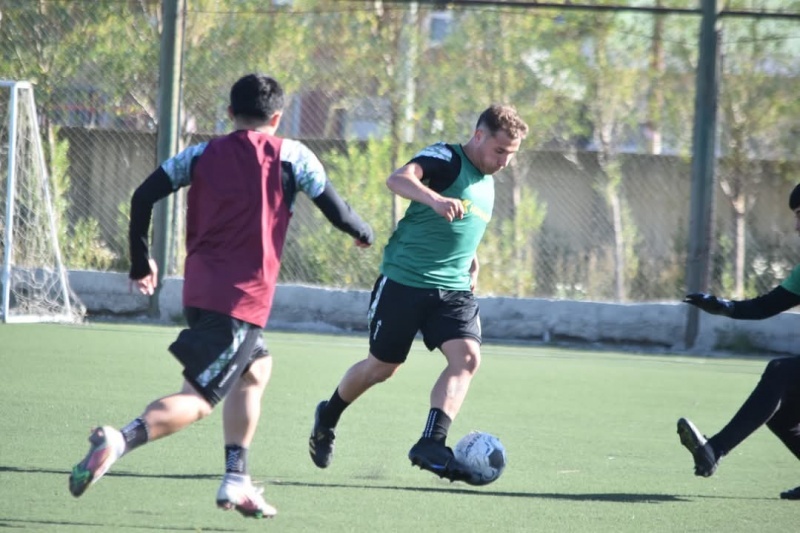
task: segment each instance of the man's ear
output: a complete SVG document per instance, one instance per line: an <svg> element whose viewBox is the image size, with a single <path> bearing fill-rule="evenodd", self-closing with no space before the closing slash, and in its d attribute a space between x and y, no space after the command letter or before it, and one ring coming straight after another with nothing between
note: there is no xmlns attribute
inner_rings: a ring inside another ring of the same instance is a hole
<svg viewBox="0 0 800 533"><path fill-rule="evenodd" d="M270 118L268 122L269 126L274 128L277 129L280 123L282 116L282 112L275 112Z"/></svg>
<svg viewBox="0 0 800 533"><path fill-rule="evenodd" d="M230 119L233 120L234 118L233 110L231 106L229 105L227 108L227 113Z"/></svg>

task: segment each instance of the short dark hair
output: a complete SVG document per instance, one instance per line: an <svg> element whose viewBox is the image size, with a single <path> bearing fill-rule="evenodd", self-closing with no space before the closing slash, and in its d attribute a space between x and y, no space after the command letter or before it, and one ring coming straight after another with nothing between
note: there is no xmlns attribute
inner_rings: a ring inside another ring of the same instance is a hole
<svg viewBox="0 0 800 533"><path fill-rule="evenodd" d="M789 206L792 211L794 211L800 207L800 184L797 184L793 190L790 195L789 202Z"/></svg>
<svg viewBox="0 0 800 533"><path fill-rule="evenodd" d="M477 121L476 128L485 127L493 136L499 131L503 131L512 139L525 138L529 130L527 125L512 106L504 105L494 104L482 112Z"/></svg>
<svg viewBox="0 0 800 533"><path fill-rule="evenodd" d="M248 118L260 120L267 120L276 112L282 111L284 106L284 93L280 84L274 78L261 74L249 74L234 82L230 92L230 104L233 115Z"/></svg>

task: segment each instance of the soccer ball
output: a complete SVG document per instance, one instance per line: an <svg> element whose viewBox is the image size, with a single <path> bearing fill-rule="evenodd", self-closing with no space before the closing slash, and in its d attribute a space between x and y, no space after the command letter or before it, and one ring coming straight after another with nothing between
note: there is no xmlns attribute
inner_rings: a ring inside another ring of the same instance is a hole
<svg viewBox="0 0 800 533"><path fill-rule="evenodd" d="M488 433L476 431L472 431L458 441L454 449L455 458L471 470L472 476L466 483L473 485L486 485L498 479L505 468L507 460L505 448L498 438Z"/></svg>

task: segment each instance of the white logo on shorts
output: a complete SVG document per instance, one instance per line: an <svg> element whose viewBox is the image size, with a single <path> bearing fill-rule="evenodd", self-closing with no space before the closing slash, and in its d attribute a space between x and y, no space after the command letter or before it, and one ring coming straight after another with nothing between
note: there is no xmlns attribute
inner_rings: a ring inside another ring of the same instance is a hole
<svg viewBox="0 0 800 533"><path fill-rule="evenodd" d="M224 387L224 386L227 381L234 373L238 367L238 365L237 364L233 364L228 371L219 384L219 387Z"/></svg>

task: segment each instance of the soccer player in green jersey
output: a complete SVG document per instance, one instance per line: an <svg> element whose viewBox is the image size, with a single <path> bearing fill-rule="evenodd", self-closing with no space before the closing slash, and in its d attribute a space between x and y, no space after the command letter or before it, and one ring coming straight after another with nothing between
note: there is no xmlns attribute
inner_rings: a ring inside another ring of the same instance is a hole
<svg viewBox="0 0 800 533"><path fill-rule="evenodd" d="M466 480L468 473L456 460L445 442L450 425L464 402L470 383L480 364L481 331L478 305L473 295L478 272L477 249L491 216L494 202L494 184L492 175L505 167L519 149L529 128L512 107L494 104L480 115L471 139L464 145L439 143L428 146L388 177L387 185L391 191L412 201L384 250L381 272L372 291L369 312L369 355L348 369L330 399L318 404L309 444L310 457L319 468L326 468L332 460L336 426L344 410L372 386L393 376L406 359L416 334L420 331L428 350L440 349L446 360L446 367L435 382L430 395L430 409L422 436L409 452L411 463L450 480Z"/></svg>
<svg viewBox="0 0 800 533"><path fill-rule="evenodd" d="M794 455L800 459L800 356L776 358L768 363L758 384L738 411L723 429L710 438L706 438L689 419L684 418L678 419L677 428L681 444L691 452L694 460L695 475L709 477L714 473L720 460L764 424L773 432ZM800 264L782 283L767 293L752 299L737 301L722 299L709 294L696 293L687 295L684 301L712 314L724 315L734 319L747 319L754 320L768 318L800 304ZM789 197L789 206L794 213L796 230L800 235L800 185L796 185ZM779 494L782 499L800 500L800 486Z"/></svg>

